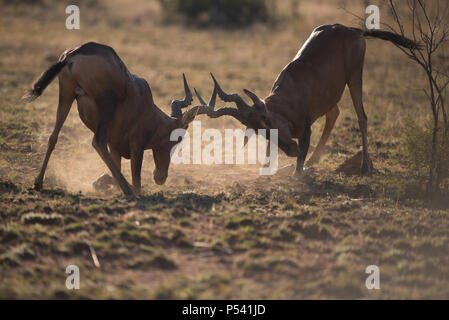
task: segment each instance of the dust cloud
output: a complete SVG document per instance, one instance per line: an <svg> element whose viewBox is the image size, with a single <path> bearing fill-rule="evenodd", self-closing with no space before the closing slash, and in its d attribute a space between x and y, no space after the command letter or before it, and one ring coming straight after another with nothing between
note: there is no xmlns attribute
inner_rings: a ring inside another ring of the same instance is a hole
<svg viewBox="0 0 449 320"><path fill-rule="evenodd" d="M93 184L99 177L106 173L110 174L108 169L91 144L93 134L79 119L75 102L59 136L57 144L49 162L44 180L44 187L51 188L60 188L71 192L104 196L105 192L95 190ZM168 179L163 186L157 186L153 181L154 162L151 150L146 149L142 169L142 182L144 190L154 192L182 187L184 191L192 190L219 191L225 186L235 183L259 183L261 178L259 174L260 164L247 164L247 152L245 152L245 164L234 165L226 164L170 164ZM53 130L54 123L49 116L39 135L39 149L42 156L39 165L45 156L48 138ZM131 184L130 160L122 159L122 173ZM279 163L279 169L290 161L284 161ZM118 188L114 186L112 194L120 193ZM203 140L202 145L203 151L208 142ZM188 128L191 135L192 128ZM279 172L283 176L286 172ZM280 153L280 162L283 157ZM207 125L202 129L208 129ZM219 130L224 132L223 127Z"/></svg>

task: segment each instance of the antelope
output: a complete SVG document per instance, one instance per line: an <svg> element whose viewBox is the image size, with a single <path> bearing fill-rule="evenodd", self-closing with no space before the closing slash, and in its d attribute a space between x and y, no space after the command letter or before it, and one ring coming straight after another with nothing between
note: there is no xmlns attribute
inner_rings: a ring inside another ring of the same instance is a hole
<svg viewBox="0 0 449 320"><path fill-rule="evenodd" d="M301 175L310 144L311 126L316 120L324 115L326 119L325 126L317 146L312 155L306 163L306 167L311 167L319 162L327 141L339 115L338 104L347 84L358 119L362 138L363 154L361 173L371 173L373 169L372 161L369 157L367 135L367 119L362 100L362 76L366 44L365 37L371 37L386 40L396 45L412 49L419 49L419 45L411 40L391 32L379 30L363 30L336 24L316 27L294 58L281 72L275 81L270 93L265 99L261 99L254 93L244 88L244 92L253 102L252 106L248 105L239 94L228 94L223 91L212 73L214 84L214 91L210 102L207 105L195 89L201 104L198 114L207 114L212 117L232 116L250 129L278 129L278 147L289 156L297 158L295 174ZM237 108L220 108L215 110L215 97L217 93L224 102L234 102ZM298 138L298 144L292 139Z"/></svg>
<svg viewBox="0 0 449 320"><path fill-rule="evenodd" d="M131 198L141 190L141 170L144 150L152 149L155 166L153 177L155 182L160 185L165 183L170 162L170 151L179 141L170 141L170 133L177 128L186 129L195 116L196 109L182 113L181 109L190 105L194 100L186 79L183 74L185 96L183 100L173 100L171 104L172 113L170 117L159 109L154 102L150 87L144 79L130 73L123 62L111 47L93 42L89 42L78 47L64 51L57 62L45 71L34 83L31 89L22 98L31 102L39 97L52 80L57 76L59 80L59 99L54 129L49 138L46 154L39 174L35 180L34 186L37 191L42 189L44 175L51 155L57 142L59 133L66 119L74 100L76 100L80 119L94 134L92 145L109 169L113 177L125 195ZM132 188L121 172L121 158L131 159ZM106 180L104 176L98 180Z"/></svg>

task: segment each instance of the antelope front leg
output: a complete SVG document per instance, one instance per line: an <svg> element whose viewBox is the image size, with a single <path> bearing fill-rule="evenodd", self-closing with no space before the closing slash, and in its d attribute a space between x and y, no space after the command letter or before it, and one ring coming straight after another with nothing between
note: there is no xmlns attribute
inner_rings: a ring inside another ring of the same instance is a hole
<svg viewBox="0 0 449 320"><path fill-rule="evenodd" d="M265 162L266 163L261 166L268 168L270 165L270 141L268 140L266 148Z"/></svg>
<svg viewBox="0 0 449 320"><path fill-rule="evenodd" d="M112 158L108 150L106 140L107 136L107 132L104 127L100 125L97 131L94 136L92 143L93 146L98 153L106 164L110 170L113 176L119 185L121 189L127 198L133 198L134 194L130 186L117 167Z"/></svg>
<svg viewBox="0 0 449 320"><path fill-rule="evenodd" d="M132 183L136 194L140 194L141 190L141 172L143 157L144 152L143 148L137 147L133 147L135 148L131 148L131 161Z"/></svg>
<svg viewBox="0 0 449 320"><path fill-rule="evenodd" d="M319 162L323 152L326 144L338 117L340 112L337 105L331 109L326 115L326 119L325 126L323 130L322 135L312 155L306 163L306 167L311 167Z"/></svg>
<svg viewBox="0 0 449 320"><path fill-rule="evenodd" d="M117 186L116 180L109 174L105 173L97 179L93 184L93 187L97 190L107 190L111 185L113 186ZM109 151L111 156L119 171L121 171L121 156L115 149L110 146L109 147Z"/></svg>
<svg viewBox="0 0 449 320"><path fill-rule="evenodd" d="M298 176L302 176L303 172L304 163L307 155L310 144L311 130L311 121L307 118L305 129L303 135L299 140L299 147L298 145L299 150L297 158L297 162L296 169L294 174Z"/></svg>

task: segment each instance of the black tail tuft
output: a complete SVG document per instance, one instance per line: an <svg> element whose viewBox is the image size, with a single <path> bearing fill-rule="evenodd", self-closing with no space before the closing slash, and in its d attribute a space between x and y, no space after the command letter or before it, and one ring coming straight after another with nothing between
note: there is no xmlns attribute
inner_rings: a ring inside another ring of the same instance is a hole
<svg viewBox="0 0 449 320"><path fill-rule="evenodd" d="M395 33L386 31L378 30L365 30L363 34L366 37L370 37L377 38L392 42L393 44L412 50L421 49L422 45L412 40Z"/></svg>
<svg viewBox="0 0 449 320"><path fill-rule="evenodd" d="M40 96L45 89L62 69L66 64L66 60L57 62L48 69L42 73L40 77L33 83L32 88L25 93L22 97L23 100L30 102L34 100Z"/></svg>

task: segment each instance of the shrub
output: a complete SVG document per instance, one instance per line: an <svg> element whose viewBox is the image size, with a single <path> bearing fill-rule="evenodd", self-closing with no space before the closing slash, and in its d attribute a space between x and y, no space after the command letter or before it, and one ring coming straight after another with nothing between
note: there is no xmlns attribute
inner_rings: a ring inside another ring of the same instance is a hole
<svg viewBox="0 0 449 320"><path fill-rule="evenodd" d="M176 14L185 16L189 20L202 24L208 24L228 26L237 26L248 25L256 21L265 22L272 20L274 14L273 10L274 4L274 0L160 0L162 7L168 16Z"/></svg>
<svg viewBox="0 0 449 320"><path fill-rule="evenodd" d="M414 176L420 178L428 178L431 165L433 130L433 123L427 123L423 128L411 119L408 119L403 129L403 142L405 154L411 169ZM449 139L444 133L444 126L441 122L437 135L437 149L435 155L435 159L437 171L437 177L439 177L439 183L444 183L449 177Z"/></svg>

